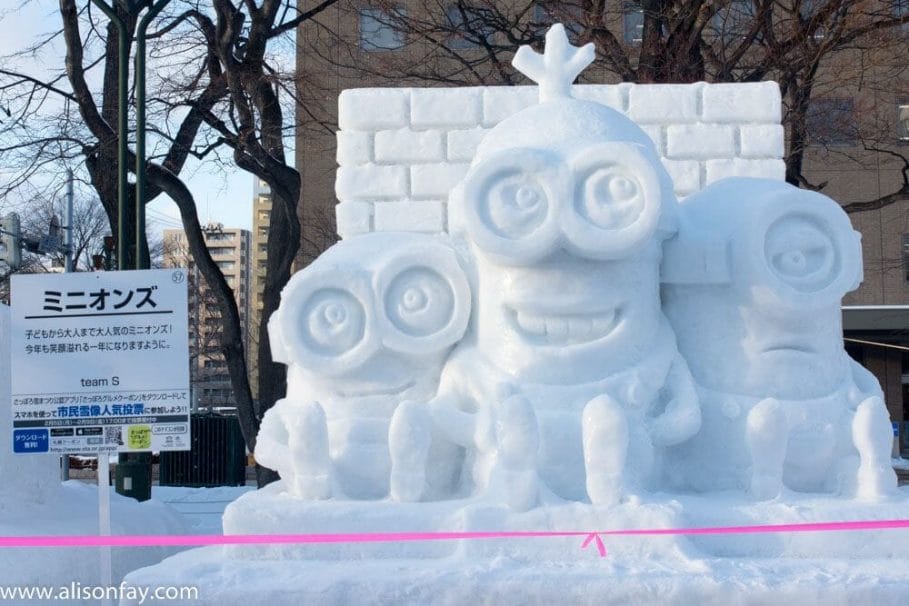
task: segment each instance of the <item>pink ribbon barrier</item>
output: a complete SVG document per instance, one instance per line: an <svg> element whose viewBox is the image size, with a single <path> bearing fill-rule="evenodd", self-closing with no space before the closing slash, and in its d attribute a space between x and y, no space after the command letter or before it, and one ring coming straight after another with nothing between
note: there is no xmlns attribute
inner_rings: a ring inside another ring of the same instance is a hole
<svg viewBox="0 0 909 606"><path fill-rule="evenodd" d="M601 557L605 557L607 553L602 536L724 535L757 534L793 532L821 532L887 530L909 528L909 519L833 522L667 529L625 529L594 531L518 531L486 532L423 532L241 535L115 535L111 536L87 535L9 536L0 538L0 548L27 547L131 547L293 544L319 544L429 541L583 537L582 550L594 543Z"/></svg>

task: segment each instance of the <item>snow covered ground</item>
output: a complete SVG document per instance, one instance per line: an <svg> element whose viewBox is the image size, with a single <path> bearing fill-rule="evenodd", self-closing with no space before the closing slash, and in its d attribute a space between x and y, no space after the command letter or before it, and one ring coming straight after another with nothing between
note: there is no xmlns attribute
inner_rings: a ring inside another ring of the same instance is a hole
<svg viewBox="0 0 909 606"><path fill-rule="evenodd" d="M228 504L246 492L254 490L255 486L199 488L173 487L169 486L153 486L152 499L166 504L178 513L192 534L222 534L222 515Z"/></svg>
<svg viewBox="0 0 909 606"><path fill-rule="evenodd" d="M143 503L118 495L111 489L111 528L114 535L144 534L221 534L221 514L228 503L254 487L184 488L154 486L152 500ZM71 479L55 488L47 486L41 502L28 502L9 492L0 494L0 536L71 535L93 535L98 533L98 490L95 484ZM101 577L100 552L98 548L75 547L43 548L0 548L0 585L5 591L20 588L70 588L102 585ZM178 548L143 547L139 548L117 548L112 550L112 583L117 586L126 574L135 569L155 564L182 550ZM94 601L53 600L46 603L61 604L88 604ZM29 600L28 604L43 604L43 600ZM0 602L9 596L0 595Z"/></svg>
<svg viewBox="0 0 909 606"><path fill-rule="evenodd" d="M580 539L531 539L411 546L388 544L295 548L286 546L212 547L189 550L127 576L129 582L140 586L191 584L200 588L200 599L185 604L245 605L266 602L273 606L306 603L367 604L543 604L552 602L614 604L777 604L797 600L805 604L909 604L909 570L903 565L909 553L909 530L687 538L604 537L609 555L600 559L594 549L581 550ZM627 528L630 521L648 519L657 526L672 519L680 526L908 518L909 486L903 486L894 498L873 504L789 493L779 500L757 503L731 493L707 496L675 495L668 501L646 502L599 511L582 504L528 512L525 519L510 517L511 529L557 529L574 520L573 528ZM250 507L258 506L255 531L267 531L268 521L293 516L299 532L354 532L374 530L369 524L396 523L386 530L422 529L418 504L335 502L328 508L314 501L300 510L273 487L254 497L250 493L230 507L227 519L252 513ZM470 509L460 521L465 526L494 522L494 510Z"/></svg>
<svg viewBox="0 0 909 606"><path fill-rule="evenodd" d="M567 558L560 562L529 563L522 549L504 550L467 559L423 557L385 561L364 557L348 560L276 560L265 555L269 548L256 548L258 556L240 559L228 548L191 549L156 563L177 551L153 548L115 551L115 583L132 568L148 567L129 575L130 582L198 586L206 591L200 599L186 604L253 604L267 594L270 605L298 604L302 594L315 600L332 595L336 603L460 603L467 598L480 603L541 603L554 600L573 602L638 603L769 604L784 599L815 603L905 604L909 598L909 574L898 564L903 558L855 558L844 554L818 559L759 557L697 557L707 545L695 546L689 553L667 560L621 556L626 549L616 539L607 539L608 557L600 560L593 550L582 551L573 539L563 542ZM188 488L154 486L152 501L141 504L113 494L114 533L153 533L220 534L222 514L229 503L254 489L250 487ZM96 486L70 480L52 502L21 509L3 501L0 529L4 535L96 533ZM0 584L63 584L75 581L85 584L97 582L97 549L19 549L0 552ZM842 545L873 544L888 540L899 550L899 543L909 545L909 530L867 537L842 535ZM352 515L338 515L336 531L355 530L363 524ZM769 503L759 507L794 513L803 508ZM701 506L719 520L725 499L718 499L714 507ZM909 486L903 486L898 501L909 501Z"/></svg>

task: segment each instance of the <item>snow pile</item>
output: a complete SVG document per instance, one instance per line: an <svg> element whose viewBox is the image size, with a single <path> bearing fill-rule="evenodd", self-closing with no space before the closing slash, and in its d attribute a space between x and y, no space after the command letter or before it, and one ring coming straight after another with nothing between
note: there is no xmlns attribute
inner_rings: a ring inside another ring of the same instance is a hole
<svg viewBox="0 0 909 606"><path fill-rule="evenodd" d="M862 280L860 243L841 208L825 197L765 179L719 181L679 204L670 177L651 138L627 116L599 104L570 97L572 79L593 59L592 47L572 48L558 25L548 33L545 55L522 48L514 64L540 83L540 102L502 120L484 138L449 198L448 235L369 234L343 241L293 278L269 327L276 358L289 365L287 397L264 418L256 456L280 471L283 481L240 498L224 511L226 534L565 531L702 528L905 518L908 502L889 465L891 438L879 384L842 351L839 299ZM604 537L610 557L602 561L576 537L236 547L196 550L129 576L137 584L190 579L202 584L205 601L240 604L263 590L271 603L376 601L548 602L567 597L600 602L732 603L735 590L758 602L851 600L898 604L909 598L909 568L893 564L909 558L905 531ZM268 582L247 584L252 570L267 576ZM354 185L339 174L339 194Z"/></svg>
<svg viewBox="0 0 909 606"><path fill-rule="evenodd" d="M42 503L31 502L20 494L5 493L0 501L0 536L82 535L98 533L97 487L74 480L59 484L52 500ZM68 547L64 548L7 548L0 550L0 586L67 585L73 581L85 585L100 585L101 579L98 548ZM165 504L155 500L139 503L133 499L111 493L111 531L113 535L148 534L187 534L189 530L178 514ZM180 550L172 548L153 547L149 548L114 548L112 578L116 584L130 571L154 564Z"/></svg>
<svg viewBox="0 0 909 606"><path fill-rule="evenodd" d="M58 457L34 455L14 455L12 440L11 380L9 360L1 360L0 365L0 441L0 476L3 482L3 489L0 493L0 499L17 499L29 504L42 504L59 499L60 481L60 466ZM10 311L7 306L0 304L0 352L10 356Z"/></svg>
<svg viewBox="0 0 909 606"><path fill-rule="evenodd" d="M155 566L132 572L126 580L135 586L188 585L200 587L200 600L186 604L216 604L220 606L323 604L539 604L560 603L714 605L780 604L795 601L806 604L846 603L901 606L909 598L908 531L708 536L688 539L602 536L609 555L600 559L593 546L581 550L582 539L500 539L465 542L390 543L296 547L209 547L180 553ZM566 529L657 527L668 522L674 526L825 521L905 517L909 489L872 507L864 503L785 492L779 500L757 502L739 493L712 493L704 496L656 494L651 502L602 509L578 503L555 508L539 508L517 515L504 507L471 507L466 503L442 502L429 513L423 504L350 501L334 502L330 514L316 502L300 503L275 486L245 495L230 507L225 518L252 531L272 529L278 521L295 525L294 532L339 532L413 530L445 527L440 520L448 514L476 527L509 530L519 525L536 529Z"/></svg>

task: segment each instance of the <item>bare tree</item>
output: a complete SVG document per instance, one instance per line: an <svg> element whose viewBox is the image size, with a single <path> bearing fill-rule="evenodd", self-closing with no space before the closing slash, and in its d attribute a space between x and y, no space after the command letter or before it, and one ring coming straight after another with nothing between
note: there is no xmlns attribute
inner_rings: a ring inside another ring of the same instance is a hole
<svg viewBox="0 0 909 606"><path fill-rule="evenodd" d="M47 233L52 222L57 222L62 230L72 227L72 258L75 271L89 271L93 269L92 256L102 249L104 236L109 233L109 226L105 212L96 199L82 195L74 196L72 226L65 225L65 200L59 195L51 199L37 201L25 205L27 212L23 213L23 222L22 227L24 235L34 240L40 240L41 236ZM65 254L61 249L48 253L42 262L56 268L64 267Z"/></svg>
<svg viewBox="0 0 909 606"><path fill-rule="evenodd" d="M107 218L98 201L84 195L76 195L73 206L72 237L73 266L75 271L89 271L93 269L92 256L102 249L104 236L109 230ZM38 243L49 234L52 225L56 225L62 242L62 231L70 227L65 224L65 201L58 191L56 196L49 198L41 197L15 207L10 206L9 210L18 210L21 217L21 237L33 243ZM61 271L65 264L65 254L62 247L42 253L31 252L26 249L22 251L22 263L15 273L44 273L52 271ZM8 301L10 272L0 277L0 300Z"/></svg>
<svg viewBox="0 0 909 606"><path fill-rule="evenodd" d="M260 418L284 391L284 367L271 361L267 332L261 330L258 358L260 385L258 403L252 401L238 312L229 287L205 246L194 197L180 176L190 158L224 161L217 150L228 149L236 165L268 182L274 197L268 247L262 327L278 304L280 290L288 279L301 235L296 212L300 189L300 174L285 160L284 135L294 126L286 120L279 93L285 91L285 102L294 103L293 86L285 86L270 51L300 24L336 2L324 0L306 8L288 0L212 0L210 7L200 0L174 2L148 37L152 41L151 56L159 61L149 97L153 153L146 164L149 202L164 192L177 204L193 259L218 302L224 326L222 349L228 365L244 438L253 451ZM47 187L49 176L61 160L84 159L89 181L97 192L111 225L117 225L117 38L115 26L93 13L90 2L78 7L75 0L59 0L63 27L22 52L27 54L46 49L52 40L62 37L66 49L65 72L39 76L0 67L0 105L7 117L0 124L0 161L15 177L1 186L6 194L24 189ZM132 42L137 23L117 2L113 8L126 22ZM133 240L134 216L127 217L128 239ZM130 171L135 165L135 155L129 154ZM263 482L275 476L263 472Z"/></svg>

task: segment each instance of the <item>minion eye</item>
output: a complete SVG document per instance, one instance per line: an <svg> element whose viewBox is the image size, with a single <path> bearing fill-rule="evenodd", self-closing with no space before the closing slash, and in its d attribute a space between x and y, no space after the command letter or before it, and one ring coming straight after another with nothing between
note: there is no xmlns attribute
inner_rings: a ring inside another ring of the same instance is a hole
<svg viewBox="0 0 909 606"><path fill-rule="evenodd" d="M596 170L583 181L580 193L577 197L578 212L589 222L602 229L615 230L625 228L637 221L644 210L645 200L642 187L636 178L619 166L612 166Z"/></svg>
<svg viewBox="0 0 909 606"><path fill-rule="evenodd" d="M363 306L352 293L338 288L323 288L313 293L302 309L301 326L301 337L311 350L325 356L337 356L351 349L365 338L366 312Z"/></svg>
<svg viewBox="0 0 909 606"><path fill-rule="evenodd" d="M483 159L470 168L455 197L455 209L461 203L461 212L454 215L462 221L462 227L479 249L507 264L524 265L534 262L551 253L559 238L559 212L571 193L571 173L560 155L547 150L528 148L520 148L499 152Z"/></svg>
<svg viewBox="0 0 909 606"><path fill-rule="evenodd" d="M799 277L811 274L819 268L823 262L825 250L821 248L809 248L801 246L797 246L793 248L777 254L773 260L773 265L782 275L795 277Z"/></svg>
<svg viewBox="0 0 909 606"><path fill-rule="evenodd" d="M386 291L384 304L388 318L394 327L411 337L428 337L446 328L454 316L456 304L456 295L448 280L437 271L429 267L419 266L406 269L393 278Z"/></svg>
<svg viewBox="0 0 909 606"><path fill-rule="evenodd" d="M821 224L809 217L791 215L777 220L768 230L765 242L765 257L769 266L779 278L794 288L807 292L821 289L828 285L836 278L837 266L837 251L834 242Z"/></svg>
<svg viewBox="0 0 909 606"><path fill-rule="evenodd" d="M519 172L513 172L502 175L487 188L486 201L482 218L488 227L497 235L509 239L519 239L532 233L540 227L546 218L550 202L544 189L532 176Z"/></svg>

